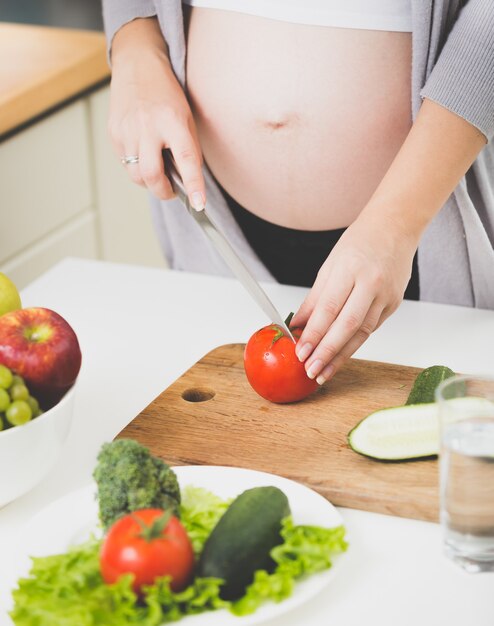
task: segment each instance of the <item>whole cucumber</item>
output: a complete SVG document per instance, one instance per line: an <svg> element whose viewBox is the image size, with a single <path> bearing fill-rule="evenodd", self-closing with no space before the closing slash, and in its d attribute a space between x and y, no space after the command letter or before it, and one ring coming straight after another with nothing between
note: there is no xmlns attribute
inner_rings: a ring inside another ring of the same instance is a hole
<svg viewBox="0 0 494 626"><path fill-rule="evenodd" d="M271 549L282 542L280 532L282 519L290 514L288 499L280 489L271 486L253 488L243 492L233 501L209 536L205 544L198 564L197 576L222 578L225 582L220 595L224 599L233 600L243 595L246 588L252 581L256 570L273 568L274 564L270 556Z"/></svg>
<svg viewBox="0 0 494 626"><path fill-rule="evenodd" d="M436 365L424 369L416 378L412 389L406 402L407 405L433 403L435 400L435 391L439 384L444 380L455 375L451 369L445 366Z"/></svg>

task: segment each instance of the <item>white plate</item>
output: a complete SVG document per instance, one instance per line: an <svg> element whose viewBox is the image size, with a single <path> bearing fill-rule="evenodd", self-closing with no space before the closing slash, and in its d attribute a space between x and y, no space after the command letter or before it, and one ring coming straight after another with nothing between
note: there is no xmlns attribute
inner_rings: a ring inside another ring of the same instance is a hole
<svg viewBox="0 0 494 626"><path fill-rule="evenodd" d="M42 556L64 552L70 545L82 542L97 529L97 504L95 498L96 488L93 483L54 502L35 515L20 531L19 540L22 550L16 556L14 581L28 573L30 566L29 556ZM272 485L281 489L287 496L295 523L332 527L342 524L342 519L335 507L319 494L293 481L267 473L238 468L214 466L179 466L174 468L182 489L188 484L208 489L223 498L233 497L251 487ZM254 614L237 618L225 609L183 618L177 623L186 626L244 626L258 624L281 615L311 599L327 585L337 570L340 557L336 556L332 568L296 583L293 595L280 603L264 603Z"/></svg>

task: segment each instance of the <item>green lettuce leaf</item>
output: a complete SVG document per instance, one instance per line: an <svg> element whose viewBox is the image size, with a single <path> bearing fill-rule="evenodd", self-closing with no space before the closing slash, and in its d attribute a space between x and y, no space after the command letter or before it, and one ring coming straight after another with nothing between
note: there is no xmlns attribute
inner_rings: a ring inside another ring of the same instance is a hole
<svg viewBox="0 0 494 626"><path fill-rule="evenodd" d="M133 591L131 575L123 576L114 585L106 585L101 576L99 566L99 553L101 542L93 537L83 544L71 548L64 554L34 558L29 576L20 580L17 589L13 592L14 606L11 616L15 626L157 626L178 620L185 616L228 607L235 615L245 615L253 612L266 600L279 602L291 595L297 579L330 567L333 555L346 549L343 527L331 529L309 526L295 526L291 517L283 519L281 535L284 541L270 552L277 565L273 573L258 571L243 597L233 604L220 598L222 580L212 578L196 578L190 586L178 593L172 592L167 577L157 579L154 584L145 588L143 597L139 600ZM195 553L199 555L208 536L230 503L202 488L186 487L183 491L181 519L192 541Z"/></svg>
<svg viewBox="0 0 494 626"><path fill-rule="evenodd" d="M197 578L185 590L176 593L171 591L168 578L164 577L156 580L153 585L145 588L145 601L149 608L157 615L161 612L159 624L179 619L186 615L193 615L207 611L230 607L230 603L220 598L221 580L213 578Z"/></svg>
<svg viewBox="0 0 494 626"><path fill-rule="evenodd" d="M195 579L193 584L180 593L173 593L165 576L146 589L144 602L139 602L132 589L131 576L124 576L114 585L106 585L101 577L99 563L100 542L92 537L88 542L70 549L64 554L38 558L34 558L29 577L21 579L18 584L18 589L13 592L14 606L11 616L17 626L76 626L117 626L131 624L146 626L159 626L164 623L177 620L186 615L228 607L229 603L220 598L221 581L216 579ZM181 521L190 537L196 556L201 552L206 538L228 507L228 503L205 489L189 486L182 492Z"/></svg>
<svg viewBox="0 0 494 626"><path fill-rule="evenodd" d="M345 530L343 526L332 528L327 528L305 525L294 525L292 517L288 516L283 520L281 534L284 542L272 549L270 554L277 565L271 574L263 570L255 572L254 581L248 586L244 596L232 604L231 611L236 615L246 615L254 612L264 601L269 600L279 602L289 597L292 593L296 579L331 568L333 555L347 550L347 543L344 538Z"/></svg>
<svg viewBox="0 0 494 626"><path fill-rule="evenodd" d="M115 585L103 585L99 567L99 552L100 542L92 538L85 543L69 549L67 553L53 556L33 558L30 576L19 581L18 588L13 593L15 605L11 615L14 623L29 626L55 624L59 626L92 626L99 623L108 626L133 623L148 624L143 620L132 620L131 616L139 618L140 609L136 609L136 597L131 587L131 576L122 577Z"/></svg>
<svg viewBox="0 0 494 626"><path fill-rule="evenodd" d="M201 553L205 542L207 538L215 526L230 504L232 500L223 500L218 496L203 488L188 485L182 490L181 515L181 522L184 526L192 543L196 557Z"/></svg>
<svg viewBox="0 0 494 626"><path fill-rule="evenodd" d="M220 598L221 581L213 578L204 579L198 578L182 592L176 593L171 591L168 577L158 578L153 585L144 588L144 597L140 602L132 589L132 575L122 576L116 584L106 585L101 576L99 566L99 551L101 542L91 538L88 542L72 548L65 554L35 558L29 577L21 579L13 595L15 605L10 617L17 626L111 626L125 626L135 624L142 626L160 626L165 623L177 620L184 616L221 608L227 608L229 604Z"/></svg>

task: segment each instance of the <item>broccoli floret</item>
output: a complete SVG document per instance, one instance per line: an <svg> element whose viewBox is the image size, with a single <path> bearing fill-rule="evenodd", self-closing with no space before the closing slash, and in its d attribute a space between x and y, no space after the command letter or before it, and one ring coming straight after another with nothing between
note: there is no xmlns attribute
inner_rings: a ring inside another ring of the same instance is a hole
<svg viewBox="0 0 494 626"><path fill-rule="evenodd" d="M174 515L179 516L180 490L176 476L172 469L160 459L151 455L148 449L132 439L120 439L103 445L98 455L98 462L93 474L98 487L99 515L105 530L126 513L145 508L159 508L173 511Z"/></svg>

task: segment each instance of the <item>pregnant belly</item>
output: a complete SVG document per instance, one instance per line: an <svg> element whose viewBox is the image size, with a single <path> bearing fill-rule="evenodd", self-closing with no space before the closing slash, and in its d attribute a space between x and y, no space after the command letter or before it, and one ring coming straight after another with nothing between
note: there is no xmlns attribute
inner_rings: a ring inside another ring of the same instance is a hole
<svg viewBox="0 0 494 626"><path fill-rule="evenodd" d="M193 8L187 10L187 87L205 159L213 174L226 191L248 210L264 219L286 227L308 230L324 230L348 226L358 215L378 185L404 140L411 125L411 35L407 33L359 30L300 25L213 9Z"/></svg>

